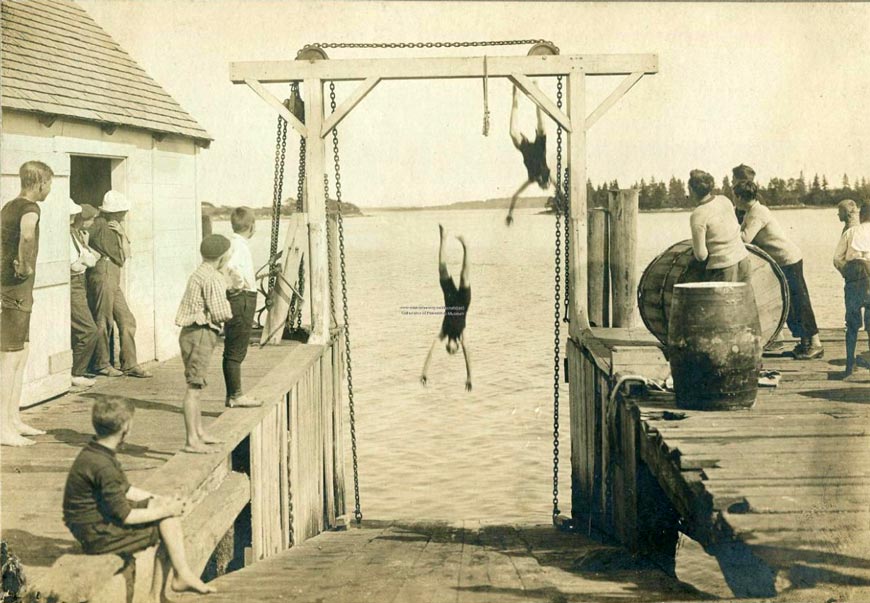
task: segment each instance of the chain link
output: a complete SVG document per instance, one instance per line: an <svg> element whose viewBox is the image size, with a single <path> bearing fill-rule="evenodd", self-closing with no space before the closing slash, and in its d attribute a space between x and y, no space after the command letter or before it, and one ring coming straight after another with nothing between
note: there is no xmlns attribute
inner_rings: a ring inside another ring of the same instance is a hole
<svg viewBox="0 0 870 603"><path fill-rule="evenodd" d="M282 199L283 195L284 174L286 150L287 124L283 117L279 116L277 121L275 167L273 187L273 208L271 225L270 258L269 292L273 291L277 278L277 253L278 249Z"/></svg>
<svg viewBox="0 0 870 603"><path fill-rule="evenodd" d="M333 128L332 132L335 179L335 197L337 209L337 220L339 244L341 288L345 339L345 354L352 453L354 492L354 519L359 525L363 518L360 502L358 468L358 454L355 421L355 412L352 370L349 320L347 294L346 261L343 222L341 181L339 155L338 132L337 128ZM336 107L334 82L330 82L330 106L333 113Z"/></svg>
<svg viewBox="0 0 870 603"><path fill-rule="evenodd" d="M557 175L556 187L555 237L554 272L554 338L553 427L553 505L552 515L554 522L560 513L559 506L559 422L561 351L560 316L561 306L560 302L561 280L561 231L562 211L560 207L560 193L562 189L562 140L563 134L561 124L557 129L557 143L556 147L557 161L556 169ZM562 78L560 75L557 79L557 106L561 109L563 90Z"/></svg>
<svg viewBox="0 0 870 603"><path fill-rule="evenodd" d="M559 52L559 48L549 41L542 39L527 39L521 40L475 41L447 42L381 42L359 43L316 43L306 44L299 52L297 56L307 50L316 49L351 49L370 48L393 49L448 48L462 48L479 47L547 44Z"/></svg>
<svg viewBox="0 0 870 603"><path fill-rule="evenodd" d="M335 327L337 324L335 303L334 278L333 241L333 233L330 227L328 203L329 199L329 186L328 175L324 174L324 196L327 206L327 227L326 231L327 247L327 261L329 289L329 298L331 322L331 327Z"/></svg>
<svg viewBox="0 0 870 603"><path fill-rule="evenodd" d="M564 311L563 322L570 323L569 299L570 287L570 216L570 171L567 165L564 170L563 187L562 195L564 208Z"/></svg>

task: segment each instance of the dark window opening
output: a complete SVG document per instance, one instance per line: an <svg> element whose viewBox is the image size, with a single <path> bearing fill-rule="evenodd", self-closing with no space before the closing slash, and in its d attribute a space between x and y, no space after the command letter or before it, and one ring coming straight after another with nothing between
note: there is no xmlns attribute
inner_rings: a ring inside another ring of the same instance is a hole
<svg viewBox="0 0 870 603"><path fill-rule="evenodd" d="M72 200L79 204L87 204L100 208L105 193L112 189L112 159L108 158L77 156L71 156L70 193Z"/></svg>

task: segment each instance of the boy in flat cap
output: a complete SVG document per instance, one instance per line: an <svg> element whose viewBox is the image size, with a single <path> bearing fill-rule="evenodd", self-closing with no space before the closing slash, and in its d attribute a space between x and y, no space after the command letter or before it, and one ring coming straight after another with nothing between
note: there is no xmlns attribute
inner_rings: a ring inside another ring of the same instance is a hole
<svg viewBox="0 0 870 603"><path fill-rule="evenodd" d="M186 433L186 442L183 451L194 453L207 453L211 450L206 445L220 442L205 433L202 426L200 407L200 392L205 385L210 359L221 330L221 324L232 318L232 310L228 300L226 283L220 271L226 264L231 246L230 241L224 236L212 234L203 238L200 249L203 261L190 277L176 317L176 324L182 328L178 339L184 364L187 389L183 404L183 410Z"/></svg>

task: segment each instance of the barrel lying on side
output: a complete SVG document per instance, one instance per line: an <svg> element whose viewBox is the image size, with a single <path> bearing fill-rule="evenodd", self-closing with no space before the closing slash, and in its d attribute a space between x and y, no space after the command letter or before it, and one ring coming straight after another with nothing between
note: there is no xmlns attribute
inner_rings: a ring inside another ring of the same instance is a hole
<svg viewBox="0 0 870 603"><path fill-rule="evenodd" d="M752 407L755 402L758 388L757 381L763 349L759 317L752 288L743 283L708 282L683 284L674 286L668 334L668 356L674 383L676 403L679 408L703 410L720 410Z"/></svg>
<svg viewBox="0 0 870 603"><path fill-rule="evenodd" d="M672 309L672 302L675 284L703 281L703 265L694 259L691 240L685 240L672 245L655 258L645 269L638 285L638 305L641 318L646 326L663 344L667 343L668 327ZM751 272L751 284L760 320L763 344L767 344L775 338L784 324L789 310L788 284L782 271L770 256L756 246L745 245L750 252Z"/></svg>

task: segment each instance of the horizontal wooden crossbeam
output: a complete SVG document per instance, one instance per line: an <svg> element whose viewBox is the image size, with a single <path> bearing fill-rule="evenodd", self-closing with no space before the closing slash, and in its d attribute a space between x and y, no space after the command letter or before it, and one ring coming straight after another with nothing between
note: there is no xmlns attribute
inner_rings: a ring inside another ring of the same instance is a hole
<svg viewBox="0 0 870 603"><path fill-rule="evenodd" d="M384 80L478 78L484 77L484 61L482 57L364 59L289 60L283 61L235 62L230 64L230 79L235 83L244 83L247 79L264 83L281 83L314 79L333 81L360 80L376 77ZM658 57L653 54L615 54L607 55L487 56L487 77L508 77L517 73L528 76L550 76L584 73L588 75L626 75L638 72L651 74L658 72Z"/></svg>

